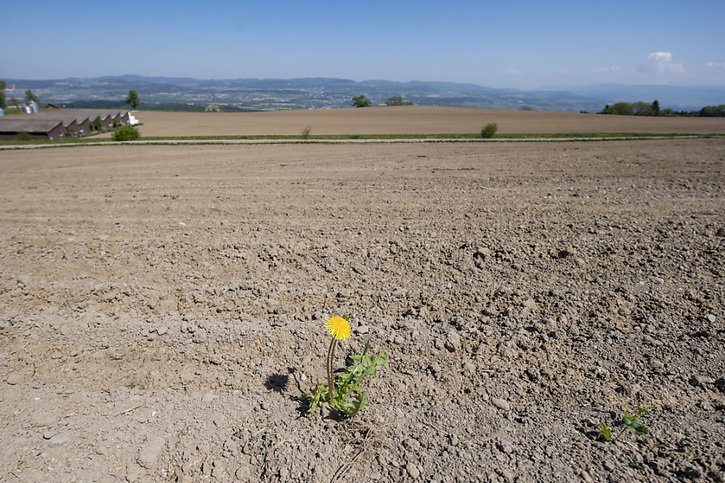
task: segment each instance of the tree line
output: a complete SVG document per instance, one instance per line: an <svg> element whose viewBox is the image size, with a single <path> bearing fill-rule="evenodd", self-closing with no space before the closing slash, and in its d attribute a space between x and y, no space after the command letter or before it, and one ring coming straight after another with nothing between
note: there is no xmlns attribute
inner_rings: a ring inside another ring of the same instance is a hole
<svg viewBox="0 0 725 483"><path fill-rule="evenodd" d="M359 95L352 98L352 106L358 108L367 107L371 106L372 102L366 95ZM386 106L409 106L414 104L409 101L405 101L402 96L394 96L387 98L385 102Z"/></svg>
<svg viewBox="0 0 725 483"><path fill-rule="evenodd" d="M647 116L666 116L670 117L674 116L687 117L725 117L725 104L714 106L705 106L699 110L691 111L675 111L670 108L661 109L658 100L655 100L651 103L640 101L631 103L629 102L618 102L612 105L607 104L598 114L624 115Z"/></svg>

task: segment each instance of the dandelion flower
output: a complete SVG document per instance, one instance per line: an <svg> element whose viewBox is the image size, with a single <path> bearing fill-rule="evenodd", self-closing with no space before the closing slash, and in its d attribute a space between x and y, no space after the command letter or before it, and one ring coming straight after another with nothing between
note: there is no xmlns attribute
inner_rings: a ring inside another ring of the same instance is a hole
<svg viewBox="0 0 725 483"><path fill-rule="evenodd" d="M345 318L338 316L328 318L324 326L328 329L329 333L333 336L335 340L347 340L351 334L350 327L348 322Z"/></svg>

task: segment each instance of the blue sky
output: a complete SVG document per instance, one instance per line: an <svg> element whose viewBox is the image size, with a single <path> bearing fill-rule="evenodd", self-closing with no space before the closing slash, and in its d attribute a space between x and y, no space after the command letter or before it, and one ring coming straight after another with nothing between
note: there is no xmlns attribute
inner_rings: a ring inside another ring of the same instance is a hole
<svg viewBox="0 0 725 483"><path fill-rule="evenodd" d="M127 0L120 2L79 1L59 2L35 0L19 14L4 18L0 31L0 78L40 79L128 74L206 78L248 78L337 77L353 79L426 80L465 82L496 87L538 88L545 87L566 87L604 83L725 86L725 0L680 2L666 0L490 1L369 1L365 2L325 1L145 1Z"/></svg>

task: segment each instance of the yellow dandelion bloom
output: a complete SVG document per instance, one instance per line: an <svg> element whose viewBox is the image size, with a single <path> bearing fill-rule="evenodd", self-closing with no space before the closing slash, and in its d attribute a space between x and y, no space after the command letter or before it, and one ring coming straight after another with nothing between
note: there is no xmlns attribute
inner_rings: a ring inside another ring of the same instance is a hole
<svg viewBox="0 0 725 483"><path fill-rule="evenodd" d="M328 329L329 333L337 340L346 340L350 338L351 332L350 327L348 322L345 318L338 316L334 316L329 318L328 318L324 326Z"/></svg>

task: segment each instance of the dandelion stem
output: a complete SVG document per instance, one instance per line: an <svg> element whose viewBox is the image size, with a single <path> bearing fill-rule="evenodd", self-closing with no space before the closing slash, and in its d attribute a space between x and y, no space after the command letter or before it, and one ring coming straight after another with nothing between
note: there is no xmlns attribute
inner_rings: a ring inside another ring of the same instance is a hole
<svg viewBox="0 0 725 483"><path fill-rule="evenodd" d="M329 400L331 404L334 397L334 381L332 367L334 352L337 340L333 335L328 351L327 360L327 370L329 393Z"/></svg>

